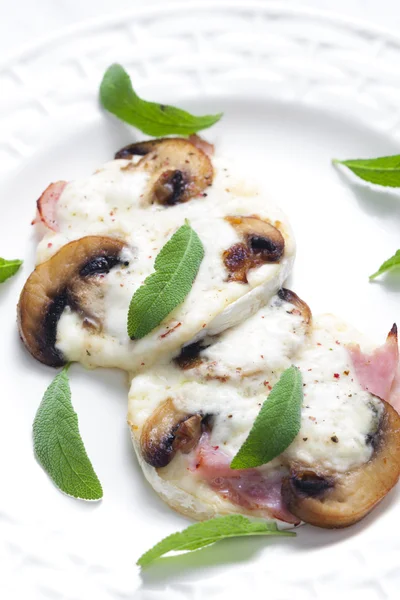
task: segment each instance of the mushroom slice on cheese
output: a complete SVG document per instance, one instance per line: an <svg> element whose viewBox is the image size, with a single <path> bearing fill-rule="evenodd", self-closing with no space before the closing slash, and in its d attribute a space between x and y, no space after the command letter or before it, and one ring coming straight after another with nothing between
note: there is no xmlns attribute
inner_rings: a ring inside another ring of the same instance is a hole
<svg viewBox="0 0 400 600"><path fill-rule="evenodd" d="M157 409L146 422L141 433L140 444L142 453L145 461L154 467L163 467L169 464L178 450L186 454L190 452L199 442L202 432L202 423L208 421L208 415L205 419L201 413L187 414L177 409L174 404L172 399L168 398Z"/></svg>
<svg viewBox="0 0 400 600"><path fill-rule="evenodd" d="M245 322L217 336L186 346L170 365L161 366L133 379L130 391L128 421L131 428L133 443L145 476L154 488L171 507L196 519L203 519L232 512L275 520L282 526L292 526L304 521L322 527L345 527L358 521L374 507L397 482L400 472L400 417L389 404L365 390L357 377L348 345L360 340L360 335L331 315L313 318L307 305L289 290L281 290L266 307ZM260 468L230 470L231 461L247 437L263 402L282 373L291 364L296 364L302 373L304 396L299 434L282 454ZM196 427L188 452L176 450L162 468L154 467L143 450L141 434L167 400L181 415L213 415L206 428Z"/></svg>
<svg viewBox="0 0 400 600"><path fill-rule="evenodd" d="M117 239L103 236L88 236L69 243L47 261L37 266L28 279L21 293L18 305L18 320L20 335L30 353L39 361L54 367L64 365L68 360L56 346L57 328L58 322L67 305L80 313L99 328L102 310L100 283L96 278L109 272L113 267L122 262L120 256L125 243Z"/></svg>
<svg viewBox="0 0 400 600"><path fill-rule="evenodd" d="M144 156L154 150L161 142L170 141L173 139L178 139L190 142L193 145L200 150L202 150L206 155L211 156L214 154L214 145L208 142L196 134L192 134L187 140L184 138L160 138L128 144L115 153L115 159L129 159L134 156Z"/></svg>
<svg viewBox="0 0 400 600"><path fill-rule="evenodd" d="M400 416L390 404L381 401L383 406L377 429L371 436L372 455L368 461L356 468L343 473L325 473L298 465L291 464L290 475L284 479L282 490L283 500L289 511L305 522L324 528L337 528L346 527L358 521L371 511L375 506L393 487L398 482L400 471Z"/></svg>
<svg viewBox="0 0 400 600"><path fill-rule="evenodd" d="M129 157L112 160L87 178L66 183L58 187L57 201L52 204L52 222L57 224L56 230L50 228L39 244L37 262L42 264L71 242L89 236L101 236L121 240L123 260L129 266L117 265L104 277L91 278L90 286L77 281L70 285L68 306L59 305L54 345L64 360L81 362L88 367L116 367L131 372L143 370L160 360L170 360L188 342L216 335L250 317L275 294L291 271L295 250L294 240L288 221L279 209L269 202L263 189L245 181L236 167L216 156L210 156L188 140L173 138L161 140L152 140L137 144L123 153ZM155 260L159 252L187 219L204 246L204 257L187 298L142 340L130 340L127 331L127 315L131 299L135 292L154 271ZM236 244L260 238L260 229L273 233L280 242L279 256L267 256L263 249L254 253L257 259L246 272L247 283L229 280L223 253ZM76 303L85 310L74 310ZM242 218L244 225L236 226Z"/></svg>
<svg viewBox="0 0 400 600"><path fill-rule="evenodd" d="M301 432L287 452L290 472L284 481L282 491L285 502L291 512L303 520L317 526L328 528L346 527L358 521L371 511L398 481L400 473L400 416L385 399L391 400L390 390L399 363L397 329L394 325L385 344L375 349L365 339L360 342L370 350L364 356L358 343L360 335L332 317L327 316L317 322L310 345L299 358L307 391L305 399ZM324 363L329 378L321 378ZM323 405L324 398L329 411ZM307 364L312 366L306 370Z"/></svg>
<svg viewBox="0 0 400 600"><path fill-rule="evenodd" d="M235 244L224 252L224 263L227 269L229 280L247 283L247 274L250 269L254 268L261 264L278 262L283 255L285 242L283 237L278 228L263 220L255 216L249 217L230 216L225 219L234 227L244 241Z"/></svg>
<svg viewBox="0 0 400 600"><path fill-rule="evenodd" d="M152 150L156 149L159 144L165 140L170 138L161 138L132 143L125 146L115 153L114 158L117 159L130 159L135 156L141 157L149 154Z"/></svg>
<svg viewBox="0 0 400 600"><path fill-rule="evenodd" d="M122 149L116 154L116 158L125 158L138 155L144 157L132 168L142 170L150 176L146 189L143 195L143 202L151 204L156 203L168 206L186 202L192 198L201 195L213 182L213 167L208 155L189 141L181 138L165 138L163 139L136 143Z"/></svg>

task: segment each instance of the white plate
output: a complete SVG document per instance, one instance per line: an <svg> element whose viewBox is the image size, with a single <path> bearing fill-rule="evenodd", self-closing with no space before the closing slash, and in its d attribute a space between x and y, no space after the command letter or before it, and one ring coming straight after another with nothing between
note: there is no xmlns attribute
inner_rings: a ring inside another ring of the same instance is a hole
<svg viewBox="0 0 400 600"><path fill-rule="evenodd" d="M0 256L25 258L23 270L0 289L2 410L0 424L0 597L6 599L59 599L78 600L242 598L250 594L276 599L348 598L370 600L399 597L399 489L390 494L364 522L346 531L332 532L303 527L296 540L232 540L180 558L168 558L141 574L134 564L139 555L160 538L187 525L187 521L167 508L147 485L137 467L125 422L127 388L124 375L117 372L87 372L75 366L71 372L73 398L86 446L105 489L101 504L87 504L65 497L56 490L32 457L31 426L38 403L54 372L34 362L19 344L14 316L18 294L33 265L34 242L29 224L37 197L51 180L74 178L92 171L134 136L130 130L103 114L96 105L96 92L104 69L113 61L122 62L131 73L135 87L147 98L173 102L196 112L225 111L224 119L206 135L225 153L240 153L249 172L263 170L273 198L288 212L297 235L298 255L291 287L310 303L314 312L335 311L381 342L398 315L400 279L393 276L384 284L368 284L368 275L399 247L400 201L395 193L371 189L355 181L350 183L331 166L330 159L398 153L400 92L400 42L381 31L312 13L252 1L216 3L204 1L196 4L143 8L130 15L69 32L21 55L0 71L0 158L2 210Z"/></svg>

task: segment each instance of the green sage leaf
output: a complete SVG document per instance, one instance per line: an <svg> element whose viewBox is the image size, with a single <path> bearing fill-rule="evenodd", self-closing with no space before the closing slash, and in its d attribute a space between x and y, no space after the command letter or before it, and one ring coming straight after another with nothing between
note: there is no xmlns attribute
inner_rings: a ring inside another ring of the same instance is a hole
<svg viewBox="0 0 400 600"><path fill-rule="evenodd" d="M13 260L7 260L3 258L0 258L0 283L4 282L9 278L16 274L23 262L23 261L17 259Z"/></svg>
<svg viewBox="0 0 400 600"><path fill-rule="evenodd" d="M377 271L370 276L369 279L372 280L386 272L391 270L395 268L396 267L400 267L400 250L397 250L396 253L382 264Z"/></svg>
<svg viewBox="0 0 400 600"><path fill-rule="evenodd" d="M283 531L278 530L276 524L272 522L260 521L253 521L241 515L227 515L229 516L219 517L191 525L184 530L170 535L158 543L152 548L142 555L137 562L139 566L144 567L148 565L156 559L172 551L193 551L212 544L220 540L233 537L254 536L260 535L271 536L281 536L292 537L297 535L293 532Z"/></svg>
<svg viewBox="0 0 400 600"><path fill-rule="evenodd" d="M89 459L79 432L77 415L74 411L71 401L71 395L67 370L67 366L54 379L47 389L37 412L33 425L33 437L35 454L39 462L58 488L67 494L80 499L95 500L101 499L103 495L102 487Z"/></svg>
<svg viewBox="0 0 400 600"><path fill-rule="evenodd" d="M354 159L341 161L336 159L333 160L333 164L337 164L342 165L348 168L357 176L365 181L382 186L391 187L400 187L400 155L389 156L370 159Z"/></svg>
<svg viewBox="0 0 400 600"><path fill-rule="evenodd" d="M280 378L271 391L268 397L264 402L259 413L247 438L233 459L230 466L233 469L243 469L257 467L267 463L280 454L290 445L300 430L301 418L301 407L303 399L303 390L301 373L294 365L283 372Z"/></svg>
<svg viewBox="0 0 400 600"><path fill-rule="evenodd" d="M195 116L184 110L167 105L147 101L140 98L133 89L130 77L121 65L113 64L106 71L100 86L100 100L104 108L122 120L128 123L148 135L158 137L173 134L188 135L210 127L222 117L222 113L214 115Z"/></svg>
<svg viewBox="0 0 400 600"><path fill-rule="evenodd" d="M131 301L128 314L128 336L137 339L142 338L159 325L168 314L177 306L182 303L190 291L197 274L204 255L204 249L201 241L196 232L190 227L189 223L184 223L164 246L156 257L155 264L155 272L145 279L143 284L134 294Z"/></svg>

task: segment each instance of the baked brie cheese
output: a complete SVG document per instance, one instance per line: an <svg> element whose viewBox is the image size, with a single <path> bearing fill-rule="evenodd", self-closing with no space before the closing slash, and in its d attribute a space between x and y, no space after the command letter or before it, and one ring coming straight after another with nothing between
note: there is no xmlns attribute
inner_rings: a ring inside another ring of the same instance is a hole
<svg viewBox="0 0 400 600"><path fill-rule="evenodd" d="M281 483L288 470L281 457L260 468L233 472L229 467L230 462L244 441L265 398L283 371L290 366L307 337L311 315L308 306L289 290L281 290L267 305L243 323L217 336L206 338L204 342L187 345L170 364L158 365L133 378L129 395L128 422L131 429L134 447L146 478L165 501L173 508L195 519L204 519L235 512L284 522L297 523L298 519L287 512L281 501Z"/></svg>
<svg viewBox="0 0 400 600"><path fill-rule="evenodd" d="M222 159L209 155L194 143L183 139L171 138L133 144L117 153L117 158L105 165L88 178L71 182L57 182L48 187L38 202L37 226L46 232L37 250L37 267L28 280L21 294L18 311L21 337L34 357L47 365L58 366L70 361L78 361L89 367L117 367L132 372L137 372L166 357L170 358L190 340L217 334L254 314L279 289L291 270L295 251L294 239L287 218L268 199L262 190L247 183L237 174L237 170ZM127 331L128 308L133 294L153 271L156 255L187 219L204 246L205 255L189 295L157 328L140 340L130 340Z"/></svg>
<svg viewBox="0 0 400 600"><path fill-rule="evenodd" d="M358 521L376 505L397 482L400 471L400 417L390 405L366 389L365 380L354 361L352 342L360 340L360 335L331 315L312 319L309 307L292 292L282 289L268 304L245 322L221 334L184 347L171 363L157 366L134 378L130 389L128 419L137 456L146 477L157 493L174 509L198 520L231 513L238 513L275 520L280 526L294 526L304 521L323 527L343 527ZM300 431L288 448L279 456L261 467L238 470L230 469L230 463L247 437L261 406L280 374L293 363L302 373L304 394Z"/></svg>

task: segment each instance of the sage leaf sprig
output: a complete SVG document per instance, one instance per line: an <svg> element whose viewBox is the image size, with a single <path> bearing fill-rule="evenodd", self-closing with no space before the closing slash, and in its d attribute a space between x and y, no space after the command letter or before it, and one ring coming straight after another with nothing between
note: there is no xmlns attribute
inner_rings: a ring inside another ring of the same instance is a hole
<svg viewBox="0 0 400 600"><path fill-rule="evenodd" d="M166 316L177 306L182 303L190 291L197 274L204 255L203 243L187 221L176 232L164 246L156 257L154 266L155 270L135 292L130 303L128 315L128 336L133 339L139 339L145 336L163 321Z"/></svg>
<svg viewBox="0 0 400 600"><path fill-rule="evenodd" d="M290 445L300 430L301 418L301 407L303 399L303 390L301 373L294 365L284 371L264 402L247 438L233 459L230 465L231 469L246 469L260 466L267 463L280 454Z"/></svg>
<svg viewBox="0 0 400 600"><path fill-rule="evenodd" d="M54 379L47 389L37 412L33 425L33 431L34 451L38 461L56 485L65 493L76 498L88 500L100 500L103 495L102 487L89 459L79 432L77 415L74 411L71 401L71 394L66 366Z"/></svg>
<svg viewBox="0 0 400 600"><path fill-rule="evenodd" d="M213 115L195 116L181 109L171 106L147 101L140 98L133 89L130 77L122 66L118 64L113 64L106 71L100 86L100 100L103 107L123 121L128 123L148 135L158 137L173 134L188 135L212 126L222 117L222 113Z"/></svg>
<svg viewBox="0 0 400 600"><path fill-rule="evenodd" d="M158 543L152 548L146 552L138 559L137 564L142 567L146 567L156 559L172 551L193 551L212 544L220 540L233 537L254 536L262 535L269 536L277 536L292 537L297 535L293 532L283 531L279 531L275 523L263 521L253 521L240 515L230 515L222 517L218 517L205 521L191 525L184 530L170 535Z"/></svg>
<svg viewBox="0 0 400 600"><path fill-rule="evenodd" d="M357 176L365 181L382 186L395 188L400 186L400 155L388 156L370 159L360 159L340 160L334 159L332 163L342 165L348 168Z"/></svg>
<svg viewBox="0 0 400 600"><path fill-rule="evenodd" d="M347 167L357 176L363 180L380 186L396 188L400 187L400 154L370 159L352 159L342 161L335 159L331 162ZM382 274L400 265L400 249L395 254L383 263L376 272L371 275L369 278L370 282Z"/></svg>
<svg viewBox="0 0 400 600"><path fill-rule="evenodd" d="M16 259L14 260L8 260L0 257L0 283L4 282L9 278L16 274L23 262L24 261Z"/></svg>
<svg viewBox="0 0 400 600"><path fill-rule="evenodd" d="M386 272L391 270L396 267L400 267L400 249L395 252L396 253L382 264L377 271L370 276L369 279L372 280Z"/></svg>

